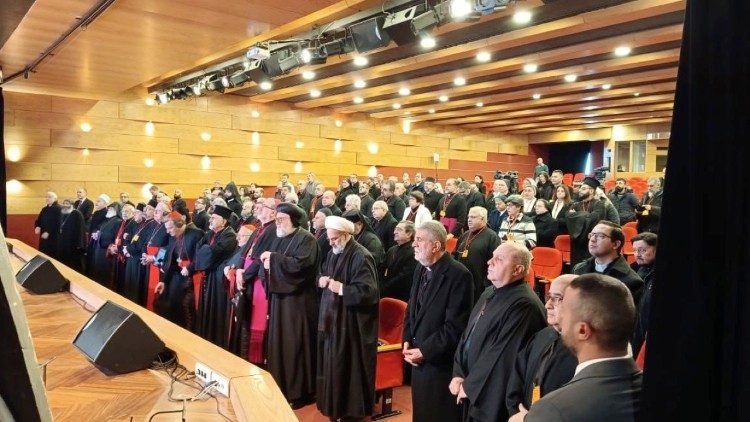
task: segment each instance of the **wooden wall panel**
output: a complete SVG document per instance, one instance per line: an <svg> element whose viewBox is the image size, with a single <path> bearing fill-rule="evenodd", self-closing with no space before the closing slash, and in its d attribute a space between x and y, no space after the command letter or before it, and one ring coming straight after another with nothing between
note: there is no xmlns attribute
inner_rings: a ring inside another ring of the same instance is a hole
<svg viewBox="0 0 750 422"><path fill-rule="evenodd" d="M292 181L304 180L307 172L314 172L321 183L330 188L338 187L341 178L353 173L365 178L373 169L387 175L422 169L425 174L447 175L468 173L486 165L471 166L471 162L484 163L490 154L527 148L526 137L418 123L409 134L403 133L400 119L373 119L363 114L338 115L326 109L299 110L283 103L256 104L246 97L222 96L201 97L160 106L149 106L144 100L102 101L6 92L5 131L6 147L19 155L18 162L7 162L8 177L21 181L20 190L9 194L10 213L15 214L37 214L47 190L56 191L61 198L74 198L77 187L84 186L92 199L104 191L114 199L122 192L129 192L132 201L146 200L142 193L145 183L153 183L170 195L179 187L187 198L195 197L216 181L225 184L232 179L242 186L254 181L271 193L281 173L288 173ZM211 159L209 169L203 169L201 162L205 154ZM83 132L80 125L85 122L91 125L91 132ZM433 160L433 152L441 153L437 169ZM153 123L153 132L147 132L147 122ZM377 153L371 153L372 144L377 144ZM335 151L339 140L342 150ZM154 163L146 168L146 160ZM208 142L201 138L210 135Z"/></svg>

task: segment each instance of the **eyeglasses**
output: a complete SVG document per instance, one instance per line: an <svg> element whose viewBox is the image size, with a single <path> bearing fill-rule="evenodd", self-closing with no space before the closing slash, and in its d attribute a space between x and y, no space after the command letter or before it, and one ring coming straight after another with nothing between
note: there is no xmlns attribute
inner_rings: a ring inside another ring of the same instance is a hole
<svg viewBox="0 0 750 422"><path fill-rule="evenodd" d="M611 239L611 236L607 235L603 233L593 233L593 232L588 234L588 239L596 238L597 241L600 241L604 239L604 238L608 238Z"/></svg>
<svg viewBox="0 0 750 422"><path fill-rule="evenodd" d="M545 303L551 301L553 306L557 306L558 305L563 301L563 297L562 296L546 294L545 297Z"/></svg>

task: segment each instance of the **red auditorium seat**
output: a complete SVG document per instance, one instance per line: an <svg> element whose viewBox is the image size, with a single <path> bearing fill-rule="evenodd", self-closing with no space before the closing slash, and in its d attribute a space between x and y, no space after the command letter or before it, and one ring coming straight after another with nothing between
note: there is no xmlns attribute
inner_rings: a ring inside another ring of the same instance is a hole
<svg viewBox="0 0 750 422"><path fill-rule="evenodd" d="M376 401L381 400L381 412L371 418L375 420L395 415L403 413L392 409L393 388L403 385L403 363L402 346L403 326L407 303L393 298L382 298L379 303L379 343L376 368Z"/></svg>
<svg viewBox="0 0 750 422"><path fill-rule="evenodd" d="M532 257L532 263L531 265L535 274L535 279L545 284L544 289L545 293L547 293L549 289L549 283L562 273L563 263L563 254L558 250L553 248L543 247L536 247L531 250Z"/></svg>
<svg viewBox="0 0 750 422"><path fill-rule="evenodd" d="M624 226L623 229L625 240L624 245L623 243L622 253L625 257L629 263L635 262L634 251L632 243L632 238L637 235L637 231L634 227L630 226Z"/></svg>
<svg viewBox="0 0 750 422"><path fill-rule="evenodd" d="M562 259L564 263L569 264L570 262L571 244L571 240L569 235L560 235L556 237L554 242L555 248L562 253Z"/></svg>
<svg viewBox="0 0 750 422"><path fill-rule="evenodd" d="M563 183L567 186L571 187L572 185L574 176L570 173L567 173L563 175Z"/></svg>

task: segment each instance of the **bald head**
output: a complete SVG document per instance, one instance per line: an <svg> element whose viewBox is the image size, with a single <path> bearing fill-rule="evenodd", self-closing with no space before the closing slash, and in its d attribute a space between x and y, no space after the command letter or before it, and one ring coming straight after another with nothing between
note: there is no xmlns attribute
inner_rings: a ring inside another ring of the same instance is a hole
<svg viewBox="0 0 750 422"><path fill-rule="evenodd" d="M323 193L323 195L321 201L323 205L324 206L328 207L334 204L335 200L335 194L332 190L328 190Z"/></svg>

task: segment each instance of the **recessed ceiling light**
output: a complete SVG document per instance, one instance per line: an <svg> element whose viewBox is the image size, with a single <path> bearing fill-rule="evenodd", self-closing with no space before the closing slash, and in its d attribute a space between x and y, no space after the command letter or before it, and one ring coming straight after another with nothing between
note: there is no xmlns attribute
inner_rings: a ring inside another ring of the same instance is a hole
<svg viewBox="0 0 750 422"><path fill-rule="evenodd" d="M537 71L538 69L538 65L533 63L528 63L523 66L523 71L527 73L532 73Z"/></svg>
<svg viewBox="0 0 750 422"><path fill-rule="evenodd" d="M336 121L335 119L335 126L338 127L342 127L343 123L341 120L337 119Z"/></svg>
<svg viewBox="0 0 750 422"><path fill-rule="evenodd" d="M366 82L363 80L357 80L354 82L354 86L357 88L363 88L366 86Z"/></svg>
<svg viewBox="0 0 750 422"><path fill-rule="evenodd" d="M569 74L564 77L564 79L565 81L571 83L576 81L577 79L577 75L573 74Z"/></svg>
<svg viewBox="0 0 750 422"><path fill-rule="evenodd" d="M450 98L446 95L442 95L438 98L440 102L447 102L449 99Z"/></svg>
<svg viewBox="0 0 750 422"><path fill-rule="evenodd" d="M87 122L83 122L82 124L81 122L80 129L84 132L91 132L92 128L91 124L90 124Z"/></svg>
<svg viewBox="0 0 750 422"><path fill-rule="evenodd" d="M433 108L432 108L428 110L428 113L433 114L437 111Z"/></svg>
<svg viewBox="0 0 750 422"><path fill-rule="evenodd" d="M595 106L592 105L592 106L583 107L582 109L585 110L593 110L599 107Z"/></svg>
<svg viewBox="0 0 750 422"><path fill-rule="evenodd" d="M627 46L620 46L616 48L615 47L614 53L616 56L621 57L628 56L631 52L631 48Z"/></svg>
<svg viewBox="0 0 750 422"><path fill-rule="evenodd" d="M401 108L401 104L397 103L394 103L392 106L393 109L399 109Z"/></svg>
<svg viewBox="0 0 750 422"><path fill-rule="evenodd" d="M525 24L530 22L532 17L532 15L530 11L526 10L520 10L513 14L513 21L518 24Z"/></svg>
<svg viewBox="0 0 750 422"><path fill-rule="evenodd" d="M303 79L308 80L310 80L314 78L315 76L315 72L311 71L303 71L302 74Z"/></svg>
<svg viewBox="0 0 750 422"><path fill-rule="evenodd" d="M637 97L641 94L638 92L637 92L633 94L636 98Z"/></svg>
<svg viewBox="0 0 750 422"><path fill-rule="evenodd" d="M355 104L360 104L364 101L362 97L355 97L354 96L353 101Z"/></svg>
<svg viewBox="0 0 750 422"><path fill-rule="evenodd" d="M310 92L310 96L314 98L317 98L321 96L321 91L316 89L312 89Z"/></svg>
<svg viewBox="0 0 750 422"><path fill-rule="evenodd" d="M601 88L604 90L608 90L613 86L610 84L603 84Z"/></svg>
<svg viewBox="0 0 750 422"><path fill-rule="evenodd" d="M366 65L368 64L368 60L366 57L362 56L356 56L353 61L353 63L357 66L361 67Z"/></svg>
<svg viewBox="0 0 750 422"><path fill-rule="evenodd" d="M436 46L436 42L434 38L430 36L426 36L421 38L420 43L421 47L425 49L430 49L435 47Z"/></svg>
<svg viewBox="0 0 750 422"><path fill-rule="evenodd" d="M251 115L253 118L257 118L261 115L260 114L257 110L253 110L252 112L251 110Z"/></svg>
<svg viewBox="0 0 750 422"><path fill-rule="evenodd" d="M271 82L267 81L263 81L265 82L261 82L260 85L259 85L262 90L267 90L265 91L272 89L273 86Z"/></svg>
<svg viewBox="0 0 750 422"><path fill-rule="evenodd" d="M398 93L402 96L406 96L410 95L411 92L409 88L405 87L403 87L399 89Z"/></svg>
<svg viewBox="0 0 750 422"><path fill-rule="evenodd" d="M534 93L532 96L533 99L537 100L541 98L541 94L537 93Z"/></svg>
<svg viewBox="0 0 750 422"><path fill-rule="evenodd" d="M483 102L478 102L474 105L476 105L476 107L483 107L484 103L483 105Z"/></svg>
<svg viewBox="0 0 750 422"><path fill-rule="evenodd" d="M462 86L466 84L466 79L462 77L456 77L453 82L455 86Z"/></svg>
<svg viewBox="0 0 750 422"><path fill-rule="evenodd" d="M487 62L491 60L491 53L487 52L480 52L476 54L476 59L481 62Z"/></svg>
<svg viewBox="0 0 750 422"><path fill-rule="evenodd" d="M583 115L580 117L585 118L589 118L598 116L598 114L594 113L589 114Z"/></svg>
<svg viewBox="0 0 750 422"><path fill-rule="evenodd" d="M589 97L584 97L583 100L586 101L592 101L597 99L599 97L593 96L587 96Z"/></svg>

